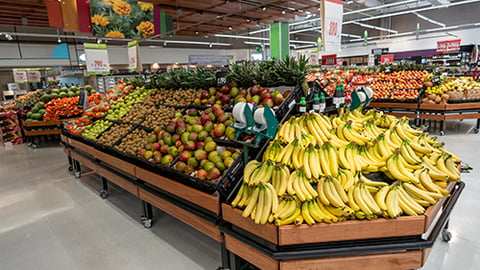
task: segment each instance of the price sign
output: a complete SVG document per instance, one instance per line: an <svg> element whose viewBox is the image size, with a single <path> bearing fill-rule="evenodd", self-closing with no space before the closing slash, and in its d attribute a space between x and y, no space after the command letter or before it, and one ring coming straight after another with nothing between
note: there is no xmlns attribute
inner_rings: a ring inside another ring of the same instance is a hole
<svg viewBox="0 0 480 270"><path fill-rule="evenodd" d="M79 96L78 108L82 110L85 110L87 108L88 104L88 95L87 91L83 88L81 88Z"/></svg>
<svg viewBox="0 0 480 270"><path fill-rule="evenodd" d="M28 82L27 72L26 69L14 69L13 71L14 81L17 83L24 83Z"/></svg>
<svg viewBox="0 0 480 270"><path fill-rule="evenodd" d="M439 81L440 83L440 76L436 75L438 76L433 76L431 80L433 82L431 83L438 84Z"/></svg>
<svg viewBox="0 0 480 270"><path fill-rule="evenodd" d="M343 4L341 0L322 0L321 4L322 6L322 32L324 48L325 51L336 51L340 48L341 44L341 38L343 18Z"/></svg>
<svg viewBox="0 0 480 270"><path fill-rule="evenodd" d="M41 78L41 74L39 69L31 69L27 71L28 82L40 82Z"/></svg>
<svg viewBox="0 0 480 270"><path fill-rule="evenodd" d="M336 54L331 54L333 55L322 55L322 65L331 66L336 65L337 63Z"/></svg>
<svg viewBox="0 0 480 270"><path fill-rule="evenodd" d="M222 86L226 84L227 82L226 77L227 71L218 70L216 73L216 77L217 83L218 86Z"/></svg>
<svg viewBox="0 0 480 270"><path fill-rule="evenodd" d="M85 52L86 58L87 73L90 75L109 74L109 61L107 48L107 44L88 43L84 43Z"/></svg>
<svg viewBox="0 0 480 270"><path fill-rule="evenodd" d="M390 54L386 55L381 55L381 64L388 64L393 63L394 57L394 55L393 54Z"/></svg>
<svg viewBox="0 0 480 270"><path fill-rule="evenodd" d="M137 40L133 40L133 41L128 42L128 51L129 67L129 71L132 72L136 70L137 68L137 56L138 44Z"/></svg>
<svg viewBox="0 0 480 270"><path fill-rule="evenodd" d="M437 43L437 52L452 52L459 51L460 47L461 39L457 39L453 40L439 41Z"/></svg>

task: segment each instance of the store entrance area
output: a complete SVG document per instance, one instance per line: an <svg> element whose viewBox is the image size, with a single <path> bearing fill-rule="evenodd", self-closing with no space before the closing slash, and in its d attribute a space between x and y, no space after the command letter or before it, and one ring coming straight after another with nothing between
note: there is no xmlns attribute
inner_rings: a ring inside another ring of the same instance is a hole
<svg viewBox="0 0 480 270"><path fill-rule="evenodd" d="M141 200L113 184L109 186L110 196L105 201L97 195L101 185L97 175L84 173L79 180L67 171L68 163L66 157L58 143L42 144L39 149L31 149L24 144L11 147L0 147L0 269L49 269L189 269L216 269L220 264L220 250L217 242L170 216L154 209L154 226L150 229L145 229L140 221Z"/></svg>

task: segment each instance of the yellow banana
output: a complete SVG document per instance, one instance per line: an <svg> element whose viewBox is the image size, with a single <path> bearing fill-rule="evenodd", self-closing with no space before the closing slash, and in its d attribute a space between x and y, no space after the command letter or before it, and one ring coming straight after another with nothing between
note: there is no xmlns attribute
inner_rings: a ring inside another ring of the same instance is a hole
<svg viewBox="0 0 480 270"><path fill-rule="evenodd" d="M311 216L309 208L309 204L308 201L302 203L302 215L304 220L306 224L310 225L314 225L315 223L315 221L313 217Z"/></svg>
<svg viewBox="0 0 480 270"><path fill-rule="evenodd" d="M240 187L240 188L235 198L231 203L232 206L235 207L236 207L241 200L244 194L243 195L244 190L246 193L245 188L245 183L243 183Z"/></svg>
<svg viewBox="0 0 480 270"><path fill-rule="evenodd" d="M254 208L255 207L257 206L257 202L259 197L260 189L260 187L256 187L254 190L252 195L247 205L242 214L242 215L244 218L249 217L252 212Z"/></svg>
<svg viewBox="0 0 480 270"><path fill-rule="evenodd" d="M375 195L375 200L380 209L384 211L388 211L388 209L386 205L386 197L390 190L390 187L388 186L383 186Z"/></svg>
<svg viewBox="0 0 480 270"><path fill-rule="evenodd" d="M301 215L301 210L300 206L296 206L296 208L294 214L293 214L287 218L281 220L279 219L275 220L275 225L277 226L286 225L294 223L298 216Z"/></svg>
<svg viewBox="0 0 480 270"><path fill-rule="evenodd" d="M433 204L437 201L431 196L430 192L425 191L420 189L413 185L409 183L404 183L403 186L406 191L410 194L415 195L415 196L428 202L431 204Z"/></svg>
<svg viewBox="0 0 480 270"><path fill-rule="evenodd" d="M399 204L399 200L398 187L394 186L389 192L387 195L386 200L387 212L389 217L391 218L395 218L401 215L402 211Z"/></svg>
<svg viewBox="0 0 480 270"><path fill-rule="evenodd" d="M266 204L266 191L264 186L263 185L259 185L258 188L260 189L259 193L258 200L256 207L256 212L254 217L254 221L256 224L260 224L262 217L262 216L264 212L267 212L265 204ZM267 217L268 219L268 214Z"/></svg>

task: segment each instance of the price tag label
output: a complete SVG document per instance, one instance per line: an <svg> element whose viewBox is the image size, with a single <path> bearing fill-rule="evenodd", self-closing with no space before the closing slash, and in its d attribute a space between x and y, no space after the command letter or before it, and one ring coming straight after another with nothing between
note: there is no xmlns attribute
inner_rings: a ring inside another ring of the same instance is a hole
<svg viewBox="0 0 480 270"><path fill-rule="evenodd" d="M85 52L86 56L86 61L87 71L89 75L109 74L109 61L107 48L107 44L88 43L84 43Z"/></svg>
<svg viewBox="0 0 480 270"><path fill-rule="evenodd" d="M433 76L431 80L433 82L431 83L438 84L436 83L440 82L440 76L436 75L438 76Z"/></svg>
<svg viewBox="0 0 480 270"><path fill-rule="evenodd" d="M388 74L393 72L391 70L391 69L388 65L385 69L384 73Z"/></svg>
<svg viewBox="0 0 480 270"><path fill-rule="evenodd" d="M325 51L337 51L341 44L341 39L343 16L343 5L342 1L338 0L324 0L321 2L322 6L322 26L323 42L325 47Z"/></svg>
<svg viewBox="0 0 480 270"><path fill-rule="evenodd" d="M227 82L226 77L226 73L228 72L224 71L220 71L220 70L216 72L216 76L217 84L218 86L222 86L226 84Z"/></svg>
<svg viewBox="0 0 480 270"><path fill-rule="evenodd" d="M79 109L84 110L87 108L88 104L88 95L87 91L83 88L80 90L78 106Z"/></svg>

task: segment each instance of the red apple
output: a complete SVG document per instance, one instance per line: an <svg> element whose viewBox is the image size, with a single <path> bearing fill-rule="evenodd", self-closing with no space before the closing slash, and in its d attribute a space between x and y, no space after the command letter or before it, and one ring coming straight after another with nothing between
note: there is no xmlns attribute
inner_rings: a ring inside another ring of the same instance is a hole
<svg viewBox="0 0 480 270"><path fill-rule="evenodd" d="M220 99L222 105L227 105L230 101L230 96L228 95L223 95Z"/></svg>
<svg viewBox="0 0 480 270"><path fill-rule="evenodd" d="M271 109L274 105L274 103L272 99L270 98L263 100L263 104L264 106L268 105Z"/></svg>
<svg viewBox="0 0 480 270"><path fill-rule="evenodd" d="M252 86L250 89L250 94L253 95L258 95L260 92L260 85L257 84L257 85Z"/></svg>
<svg viewBox="0 0 480 270"><path fill-rule="evenodd" d="M226 94L228 94L230 91L230 87L228 85L224 85L223 87L222 85L221 91Z"/></svg>

